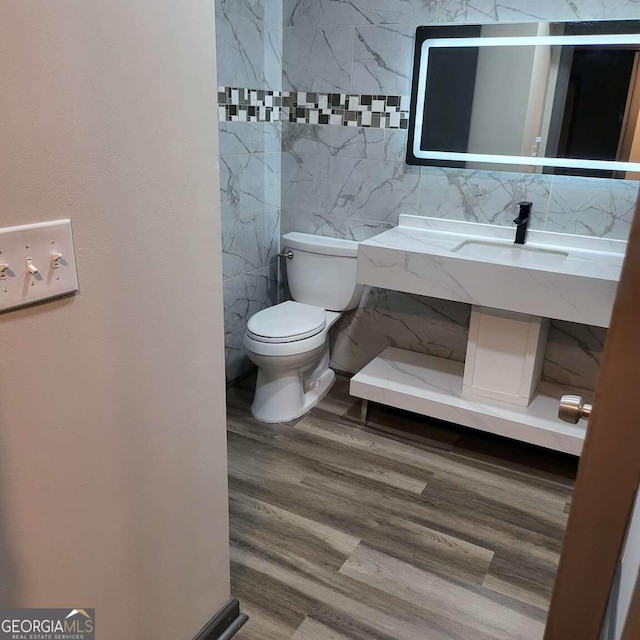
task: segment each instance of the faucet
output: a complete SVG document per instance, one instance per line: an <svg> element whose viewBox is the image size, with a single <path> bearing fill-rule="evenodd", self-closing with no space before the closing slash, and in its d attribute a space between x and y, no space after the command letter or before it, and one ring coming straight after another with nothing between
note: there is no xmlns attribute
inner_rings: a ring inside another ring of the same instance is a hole
<svg viewBox="0 0 640 640"><path fill-rule="evenodd" d="M517 226L516 233L515 244L519 244L524 245L526 237L528 223L532 207L532 202L523 201L517 204L520 208L518 217L513 221Z"/></svg>

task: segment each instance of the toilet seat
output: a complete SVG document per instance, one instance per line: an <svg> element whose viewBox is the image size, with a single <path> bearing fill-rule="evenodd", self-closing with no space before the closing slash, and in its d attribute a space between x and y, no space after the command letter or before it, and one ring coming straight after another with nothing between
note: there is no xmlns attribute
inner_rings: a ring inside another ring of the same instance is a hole
<svg viewBox="0 0 640 640"><path fill-rule="evenodd" d="M285 343L297 341L312 337L322 332L326 325L326 311L322 308L292 301L287 301L263 310L253 315L249 320L247 326L247 333L250 338L259 342L272 343Z"/></svg>

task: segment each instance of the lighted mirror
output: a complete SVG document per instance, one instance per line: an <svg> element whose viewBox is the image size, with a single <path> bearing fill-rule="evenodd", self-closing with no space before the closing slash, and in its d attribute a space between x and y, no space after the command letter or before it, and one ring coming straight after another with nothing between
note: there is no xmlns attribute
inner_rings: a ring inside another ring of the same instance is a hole
<svg viewBox="0 0 640 640"><path fill-rule="evenodd" d="M640 21L614 22L535 23L423 27L417 28L407 158L409 164L431 165L640 179Z"/></svg>

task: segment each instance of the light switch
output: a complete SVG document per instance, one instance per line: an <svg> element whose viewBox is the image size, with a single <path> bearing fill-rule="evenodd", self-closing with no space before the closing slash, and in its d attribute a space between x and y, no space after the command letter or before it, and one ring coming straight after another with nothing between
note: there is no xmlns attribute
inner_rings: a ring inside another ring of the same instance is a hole
<svg viewBox="0 0 640 640"><path fill-rule="evenodd" d="M0 312L61 296L78 292L78 284L71 226L69 219L0 229Z"/></svg>
<svg viewBox="0 0 640 640"><path fill-rule="evenodd" d="M26 268L29 274L34 275L38 274L40 272L37 268L33 263L32 259L28 258L27 260L26 258Z"/></svg>

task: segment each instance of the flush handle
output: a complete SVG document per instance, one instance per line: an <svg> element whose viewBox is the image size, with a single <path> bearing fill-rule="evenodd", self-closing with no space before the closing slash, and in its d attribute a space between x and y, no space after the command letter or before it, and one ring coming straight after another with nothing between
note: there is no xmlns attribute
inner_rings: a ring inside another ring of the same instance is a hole
<svg viewBox="0 0 640 640"><path fill-rule="evenodd" d="M568 423L577 424L581 418L585 419L589 419L592 409L592 405L584 403L582 396L566 394L561 397L558 415L560 419Z"/></svg>
<svg viewBox="0 0 640 640"><path fill-rule="evenodd" d="M285 248L278 255L279 257L289 259L293 259L293 251L290 250Z"/></svg>

